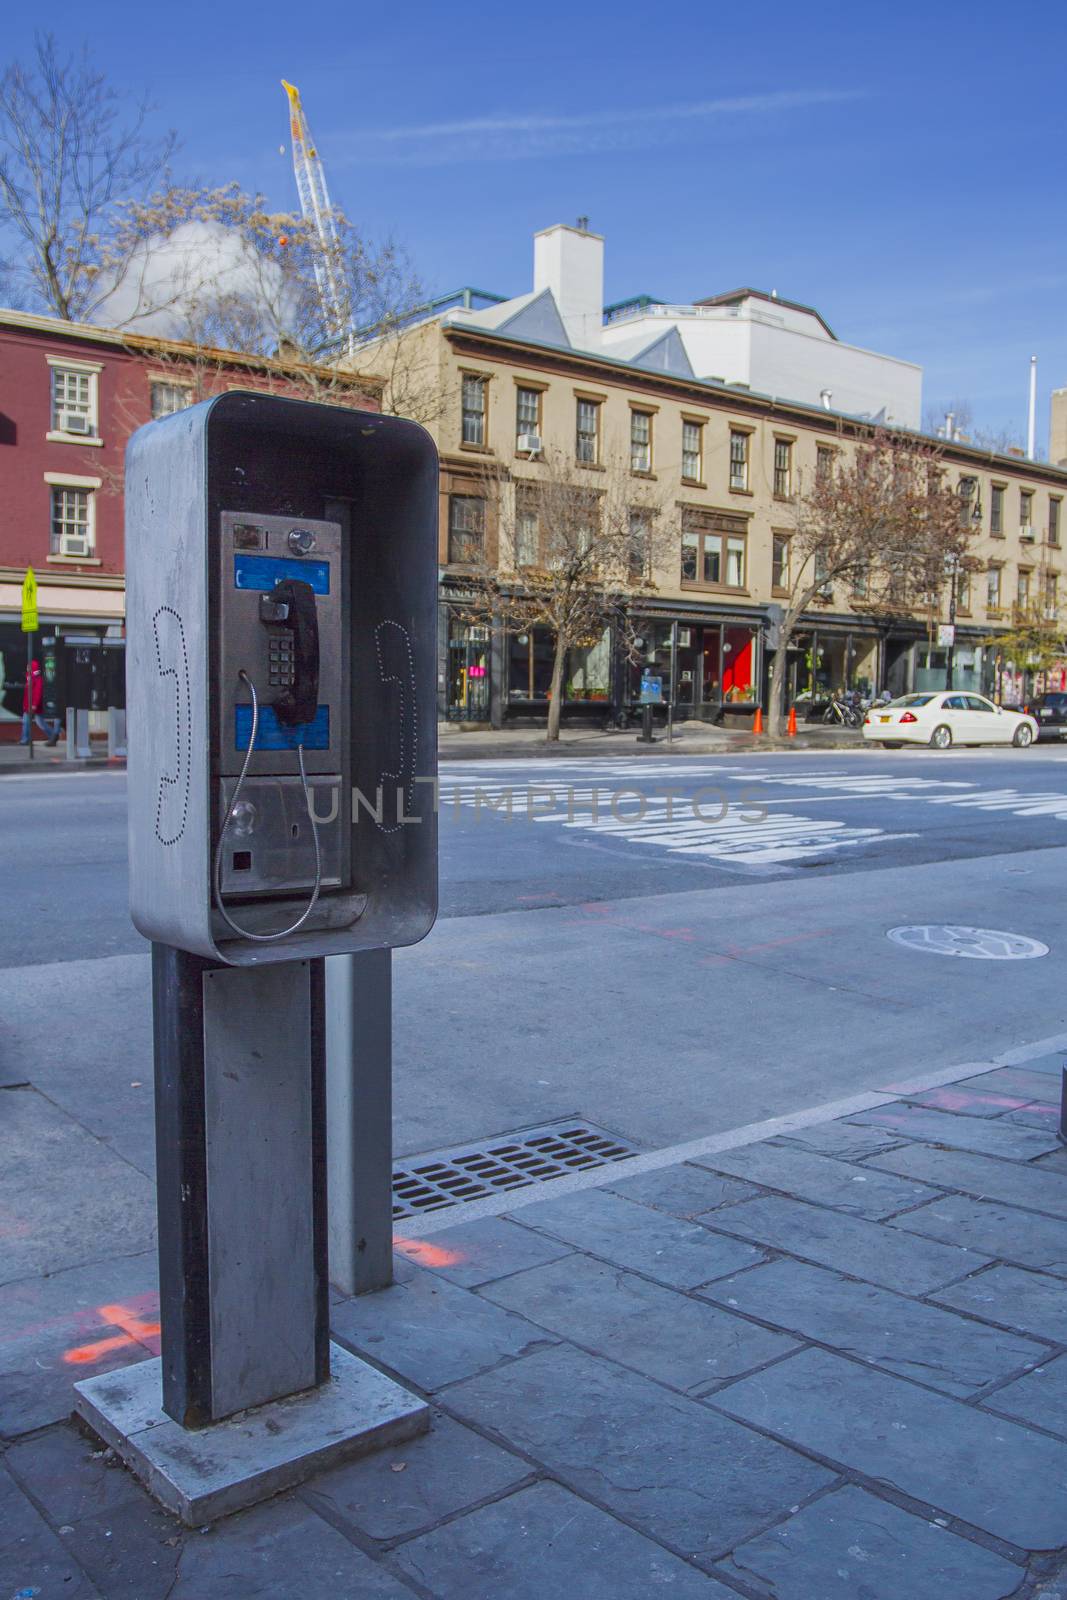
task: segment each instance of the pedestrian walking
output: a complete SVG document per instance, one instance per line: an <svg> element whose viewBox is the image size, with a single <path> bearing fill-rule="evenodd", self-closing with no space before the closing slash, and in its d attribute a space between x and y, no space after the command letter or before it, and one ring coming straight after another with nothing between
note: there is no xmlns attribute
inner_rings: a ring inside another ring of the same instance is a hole
<svg viewBox="0 0 1067 1600"><path fill-rule="evenodd" d="M43 699L43 675L38 661L34 658L27 667L23 699L22 729L20 745L30 745L33 723L46 735L46 744L53 746L58 742L60 731L59 719L44 719L41 714Z"/></svg>

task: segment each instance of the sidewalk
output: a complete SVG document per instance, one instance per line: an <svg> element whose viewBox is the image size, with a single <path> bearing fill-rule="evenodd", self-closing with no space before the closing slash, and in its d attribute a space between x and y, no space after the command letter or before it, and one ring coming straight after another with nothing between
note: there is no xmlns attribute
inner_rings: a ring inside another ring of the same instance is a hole
<svg viewBox="0 0 1067 1600"><path fill-rule="evenodd" d="M992 1061L922 1074L823 1108L431 1214L398 1246L396 1286L373 1297L334 1300L334 1336L435 1402L434 1427L424 1438L323 1474L296 1492L197 1532L166 1518L110 1454L96 1450L66 1422L73 1380L143 1357L153 1348L152 1254L143 1233L143 1195L101 1189L94 1204L127 1232L112 1259L74 1265L70 1236L44 1261L33 1233L40 1221L3 1139L31 1134L30 1090L7 1090L0 1128L0 1198L9 1212L3 1253L18 1275L0 1294L0 1594L114 1600L359 1596L361 1600L647 1600L663 1591L684 1600L1067 1600L1067 1156L1056 1136L1062 1053L1059 1039Z"/></svg>
<svg viewBox="0 0 1067 1600"><path fill-rule="evenodd" d="M866 749L861 732L817 724L801 724L795 737L756 736L741 730L728 730L704 723L688 722L675 724L673 741L668 741L666 727L656 727L652 745L641 742L636 730L607 732L563 727L558 743L548 744L543 727L509 727L498 730L459 731L446 722L438 725L440 760L605 757L708 755L767 752L781 750L796 752L858 750Z"/></svg>
<svg viewBox="0 0 1067 1600"><path fill-rule="evenodd" d="M108 759L106 741L94 741L92 757L88 760L66 761L66 741L62 738L57 746L48 746L44 739L34 738L32 760L28 748L15 742L0 742L0 777L15 774L51 774L125 768L125 759Z"/></svg>

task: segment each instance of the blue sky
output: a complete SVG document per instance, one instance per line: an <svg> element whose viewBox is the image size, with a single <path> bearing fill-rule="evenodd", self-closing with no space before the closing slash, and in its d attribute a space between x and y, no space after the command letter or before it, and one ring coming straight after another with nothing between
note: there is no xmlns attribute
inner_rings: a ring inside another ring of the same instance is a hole
<svg viewBox="0 0 1067 1600"><path fill-rule="evenodd" d="M612 6L545 1L513 8L447 8L412 0L392 7L240 0L156 8L106 1L92 17L92 51L119 89L151 94L160 126L174 126L182 141L179 174L262 188L277 206L295 205L282 75L299 85L336 202L373 234L393 233L405 243L427 288L437 293L467 283L509 295L529 288L533 231L584 214L606 238L608 301L643 292L681 302L747 284L816 305L841 338L923 364L925 404L969 400L979 425L1024 433L1029 355L1039 355L1038 441L1045 443L1049 389L1067 385L1067 224L1063 122L1067 7L1037 4L950 6L902 0L893 8L831 3L655 8L622 0ZM53 0L47 22L63 41L82 41L86 9ZM29 16L6 24L5 54L27 54L33 23Z"/></svg>

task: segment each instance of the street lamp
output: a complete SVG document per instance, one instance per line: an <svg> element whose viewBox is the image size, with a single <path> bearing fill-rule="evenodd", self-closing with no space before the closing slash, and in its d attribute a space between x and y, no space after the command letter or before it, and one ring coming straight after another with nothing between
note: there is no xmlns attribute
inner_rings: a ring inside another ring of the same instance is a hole
<svg viewBox="0 0 1067 1600"><path fill-rule="evenodd" d="M962 565L962 560L958 553L953 552L945 557L945 566L950 578L949 631L947 646L945 691L952 691L953 687L955 644L955 632L958 578Z"/></svg>

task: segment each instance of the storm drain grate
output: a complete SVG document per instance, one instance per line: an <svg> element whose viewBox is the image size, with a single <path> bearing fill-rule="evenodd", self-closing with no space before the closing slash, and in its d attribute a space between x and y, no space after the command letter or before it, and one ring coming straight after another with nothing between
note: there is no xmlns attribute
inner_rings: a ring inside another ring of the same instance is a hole
<svg viewBox="0 0 1067 1600"><path fill-rule="evenodd" d="M496 1193L552 1180L571 1172L604 1166L631 1158L638 1153L635 1146L590 1124L574 1120L565 1120L507 1136L479 1147L464 1146L404 1161L393 1168L393 1216L399 1219L484 1198Z"/></svg>

